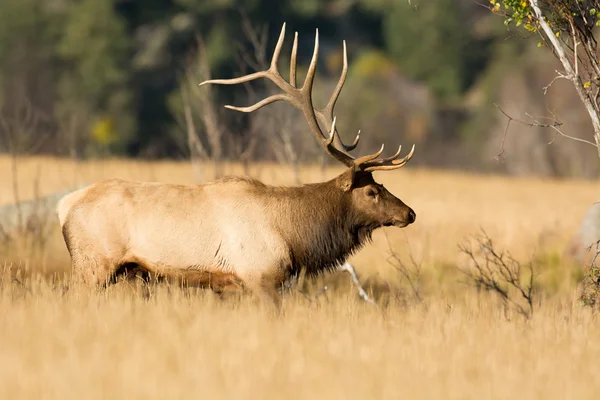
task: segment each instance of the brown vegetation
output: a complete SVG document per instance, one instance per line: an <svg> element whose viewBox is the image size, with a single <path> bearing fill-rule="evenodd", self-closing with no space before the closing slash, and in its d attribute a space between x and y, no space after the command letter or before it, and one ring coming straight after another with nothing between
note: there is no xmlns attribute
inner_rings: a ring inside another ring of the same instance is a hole
<svg viewBox="0 0 600 400"><path fill-rule="evenodd" d="M288 301L285 318L275 320L249 303L218 303L209 294L159 290L147 301L122 288L114 289L105 294L82 292L66 293L45 283L3 283L0 295L0 317L1 397L26 399L103 398L232 398L277 399L284 397L302 398L395 399L399 397L459 399L503 399L517 396L522 399L594 399L600 389L596 365L600 347L596 339L600 333L600 324L596 316L565 299L552 301L527 323L519 318L507 318L493 298L468 291L450 301L439 293L427 308L390 306L386 320L368 304L359 302L340 289L327 300L321 297L314 305L300 297Z"/></svg>
<svg viewBox="0 0 600 400"><path fill-rule="evenodd" d="M131 398L212 397L279 398L288 394L295 397L396 398L403 395L413 398L507 398L518 393L520 398L594 398L598 388L595 364L600 352L595 339L600 332L598 317L578 302L581 268L569 265L560 255L590 204L597 199L598 182L525 179L450 173L412 168L378 176L390 190L399 193L416 208L420 221L400 231L389 227L374 233L373 243L351 258L367 291L384 310L385 319L377 309L359 299L347 274L332 274L304 284L311 301L293 292L284 297L283 317L274 321L244 297L218 300L209 292L178 289L163 285L149 287L150 296L124 282L103 293L65 290L61 273L69 273L69 257L62 240L56 217L43 253L33 256L2 251L6 277L0 286L2 379L0 396L4 398L126 397ZM504 307L501 299L466 285L456 267L467 262L456 245L484 228L499 248L507 249L525 265L534 256L539 307L528 321ZM41 196L75 186L77 179L91 182L111 177L187 184L195 180L189 163L113 160L80 162L77 178L73 174L74 160L24 157L19 169L23 201L36 197L32 185L40 170L39 191ZM412 269L411 254L420 266L419 294L424 302L416 302L403 273L387 262L389 246ZM250 174L270 184L287 184L295 180L289 168L266 164L250 166ZM321 180L320 166L301 168L303 182ZM12 202L9 179L0 181L0 205ZM225 174L240 174L244 166L224 163ZM0 157L0 170L8 170L9 157ZM326 169L328 178L339 174L342 167ZM56 278L41 283L38 273L43 272ZM211 163L202 166L210 173Z"/></svg>

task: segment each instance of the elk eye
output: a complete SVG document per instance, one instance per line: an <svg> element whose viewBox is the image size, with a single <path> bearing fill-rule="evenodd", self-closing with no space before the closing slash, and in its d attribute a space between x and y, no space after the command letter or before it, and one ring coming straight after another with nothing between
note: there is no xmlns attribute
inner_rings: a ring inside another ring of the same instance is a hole
<svg viewBox="0 0 600 400"><path fill-rule="evenodd" d="M372 197L376 197L377 193L374 189L370 188L366 191L367 196Z"/></svg>

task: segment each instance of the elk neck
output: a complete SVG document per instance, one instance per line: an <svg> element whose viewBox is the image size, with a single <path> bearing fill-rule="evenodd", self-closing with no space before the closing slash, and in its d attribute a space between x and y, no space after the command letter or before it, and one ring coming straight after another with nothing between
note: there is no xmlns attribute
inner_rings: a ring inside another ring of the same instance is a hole
<svg viewBox="0 0 600 400"><path fill-rule="evenodd" d="M329 181L295 187L270 187L268 195L269 207L273 210L272 217L273 228L277 229L288 244L292 265L292 273L299 273L300 269L305 267L307 275L313 276L334 269L371 239L371 234L379 225L367 220L353 205L350 193L343 190L339 182L343 174Z"/></svg>

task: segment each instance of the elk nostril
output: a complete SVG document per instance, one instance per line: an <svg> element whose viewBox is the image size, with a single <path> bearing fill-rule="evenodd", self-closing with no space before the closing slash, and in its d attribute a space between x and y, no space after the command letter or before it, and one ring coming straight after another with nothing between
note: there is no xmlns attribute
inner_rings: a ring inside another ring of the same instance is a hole
<svg viewBox="0 0 600 400"><path fill-rule="evenodd" d="M416 213L411 209L409 212L408 217L408 221L409 223L413 223L415 221L416 217Z"/></svg>

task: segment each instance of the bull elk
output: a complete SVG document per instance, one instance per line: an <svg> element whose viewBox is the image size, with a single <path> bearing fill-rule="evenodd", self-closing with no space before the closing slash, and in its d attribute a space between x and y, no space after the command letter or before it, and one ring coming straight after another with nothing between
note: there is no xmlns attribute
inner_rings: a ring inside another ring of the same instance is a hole
<svg viewBox="0 0 600 400"><path fill-rule="evenodd" d="M343 71L332 96L324 109L313 108L311 95L319 51L318 29L316 33L314 52L302 87L296 85L297 32L294 39L290 63L290 81L285 81L278 69L278 61L285 34L284 23L268 69L238 78L209 80L199 84L236 84L262 78L269 79L281 89L282 93L270 96L249 107L225 106L230 109L248 113L277 101L285 101L302 111L310 129L325 151L347 167L344 172L328 181L295 187L270 186L247 177L227 177L200 185L181 185L147 182L136 182L114 179L102 181L67 195L56 206L65 242L72 260L72 279L93 286L107 285L122 274L133 269L144 272L151 276L180 280L219 292L231 287L249 290L279 307L281 299L278 289L298 275L303 267L310 277L334 269L369 241L374 230L386 226L405 227L415 221L415 212L372 178L373 171L389 171L403 167L413 156L414 146L408 155L400 159L400 149L391 157L381 158L383 147L375 153L356 158L348 153L358 145L361 131L351 145L345 145L338 134L333 110L346 79L348 65L345 41L343 48ZM327 131L321 129L319 122L326 127Z"/></svg>

